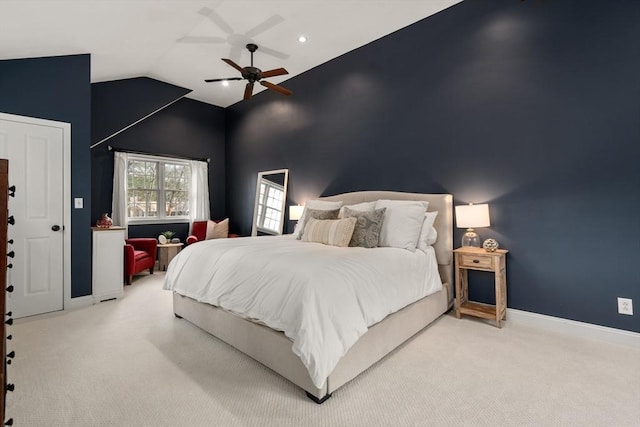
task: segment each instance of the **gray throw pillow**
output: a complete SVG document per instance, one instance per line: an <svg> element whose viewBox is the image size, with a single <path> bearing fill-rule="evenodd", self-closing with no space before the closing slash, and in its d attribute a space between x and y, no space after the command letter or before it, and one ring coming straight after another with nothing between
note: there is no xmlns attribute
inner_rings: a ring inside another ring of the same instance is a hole
<svg viewBox="0 0 640 427"><path fill-rule="evenodd" d="M386 208L377 209L372 211L357 211L344 207L344 218L353 217L357 218L357 220L353 234L349 246L352 247L356 247L373 248L378 247L378 242Z"/></svg>
<svg viewBox="0 0 640 427"><path fill-rule="evenodd" d="M337 219L340 210L339 208L334 210L323 210L309 209L305 209L301 222L303 222L303 228L297 240L301 240L305 230L306 226L310 218L321 220L330 220Z"/></svg>

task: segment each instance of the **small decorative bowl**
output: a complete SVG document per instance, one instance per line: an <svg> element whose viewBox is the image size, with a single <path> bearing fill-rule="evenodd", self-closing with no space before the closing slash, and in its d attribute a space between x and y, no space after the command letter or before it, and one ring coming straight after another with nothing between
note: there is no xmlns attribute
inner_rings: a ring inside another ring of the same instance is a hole
<svg viewBox="0 0 640 427"><path fill-rule="evenodd" d="M491 239L487 239L483 242L482 247L488 252L495 252L499 247L499 246L498 242L494 239L489 238Z"/></svg>

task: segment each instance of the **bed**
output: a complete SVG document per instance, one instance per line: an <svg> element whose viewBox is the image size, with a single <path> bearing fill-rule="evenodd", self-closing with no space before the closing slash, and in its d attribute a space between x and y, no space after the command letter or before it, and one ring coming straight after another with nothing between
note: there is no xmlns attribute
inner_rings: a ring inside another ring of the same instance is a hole
<svg viewBox="0 0 640 427"><path fill-rule="evenodd" d="M337 195L318 199L325 202L342 201L344 206L379 200L408 200L429 202L427 211L438 211L433 227L437 232L437 240L425 253L433 258L433 266L437 265L438 289L425 296L398 309L365 328L357 338L340 357L323 369L311 370L309 360L301 355L297 339L290 338L291 334L278 327L274 329L267 326L268 322L235 312L203 301L200 291L191 292L176 284L181 278L183 282L198 282L201 274L195 274L187 261L190 255L195 259L190 264L205 264L189 252L182 258L176 257L169 267L165 281L165 289L173 290L173 306L176 317L185 319L236 348L286 378L306 391L307 396L317 403L322 403L337 389L358 375L446 312L452 306L452 248L452 196L447 194L426 194L379 191L364 191ZM246 239L261 239L261 245L267 242L288 247L296 244L303 245L290 236L229 239L236 242L211 243L211 249L234 251L234 247L225 245L245 246L250 242ZM209 275L224 275L224 265L218 271L211 267L202 277ZM205 282L194 286L198 289L206 287ZM193 246L201 245L203 251L205 242ZM318 347L332 347L324 344Z"/></svg>

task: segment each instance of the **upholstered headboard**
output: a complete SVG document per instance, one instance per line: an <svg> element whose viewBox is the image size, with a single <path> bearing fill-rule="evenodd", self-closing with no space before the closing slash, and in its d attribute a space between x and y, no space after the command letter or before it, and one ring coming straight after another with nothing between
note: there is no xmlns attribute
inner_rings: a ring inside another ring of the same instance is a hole
<svg viewBox="0 0 640 427"><path fill-rule="evenodd" d="M438 238L434 246L442 282L448 285L449 290L451 290L453 275L452 255L453 245L453 199L451 194L431 194L411 193L387 191L362 191L357 192L346 193L320 198L321 200L334 201L342 201L344 205L349 205L363 202L374 201L382 199L391 200L408 200L425 201L429 202L428 211L438 211L434 226L438 233Z"/></svg>

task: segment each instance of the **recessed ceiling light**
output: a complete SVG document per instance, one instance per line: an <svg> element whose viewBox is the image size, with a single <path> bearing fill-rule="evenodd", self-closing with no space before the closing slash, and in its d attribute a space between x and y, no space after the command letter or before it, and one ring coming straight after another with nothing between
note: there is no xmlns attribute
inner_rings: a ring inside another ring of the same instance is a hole
<svg viewBox="0 0 640 427"><path fill-rule="evenodd" d="M305 43L307 41L307 37L303 35L301 35L298 37L298 41L301 43Z"/></svg>
<svg viewBox="0 0 640 427"><path fill-rule="evenodd" d="M222 80L222 84L224 87L228 87L229 85L229 81L227 80Z"/></svg>

